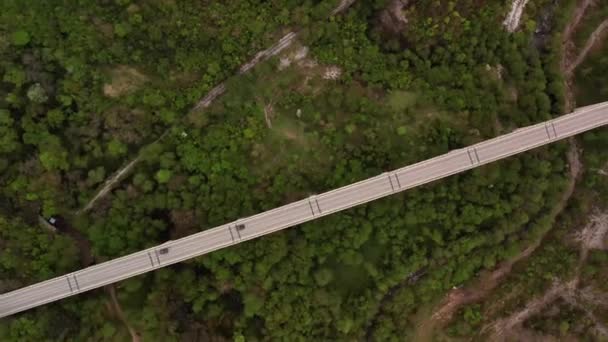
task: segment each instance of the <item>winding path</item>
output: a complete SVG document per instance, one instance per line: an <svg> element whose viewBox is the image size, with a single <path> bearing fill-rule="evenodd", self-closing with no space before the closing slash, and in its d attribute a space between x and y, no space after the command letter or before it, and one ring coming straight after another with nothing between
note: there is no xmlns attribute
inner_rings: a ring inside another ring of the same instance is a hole
<svg viewBox="0 0 608 342"><path fill-rule="evenodd" d="M504 21L503 24L506 28L508 32L512 32L516 31L519 26L520 21L524 11L524 9L527 4L529 0L513 0L511 5L511 9Z"/></svg>
<svg viewBox="0 0 608 342"><path fill-rule="evenodd" d="M590 36L586 42L584 46L573 62L565 69L568 74L572 74L576 69L586 58L588 54L594 46L603 39L608 32L608 17L598 26Z"/></svg>
<svg viewBox="0 0 608 342"><path fill-rule="evenodd" d="M238 74L245 74L258 64L267 60L283 51L291 45L297 37L298 33L292 31L286 34L273 45L267 49L260 51L248 62L242 65L239 69ZM116 172L110 178L106 180L103 187L99 189L93 198L81 209L77 211L77 214L89 211L99 199L106 195L113 187L117 183L134 168L134 167L141 159L141 151L138 156ZM219 97L226 91L226 80L212 89L192 108L191 112L199 111L208 107ZM338 6L331 12L330 16L338 15L350 7L357 0L341 0ZM155 142L163 138L169 130L168 128Z"/></svg>

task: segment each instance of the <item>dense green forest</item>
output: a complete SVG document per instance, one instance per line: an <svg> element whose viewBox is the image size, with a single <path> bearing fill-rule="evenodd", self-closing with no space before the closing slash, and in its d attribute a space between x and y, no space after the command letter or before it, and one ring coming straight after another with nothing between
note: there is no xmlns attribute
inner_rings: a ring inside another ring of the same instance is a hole
<svg viewBox="0 0 608 342"><path fill-rule="evenodd" d="M608 182L605 175L597 172L608 164L608 152L605 148L608 140L608 129L603 129L583 134L581 141L584 152L583 159L585 167L584 174L574 195L566 208L559 216L554 227L539 249L527 260L517 265L506 280L484 301L465 306L458 311L456 318L444 331L436 332L435 338L442 339L469 337L488 339L489 330L483 328L500 317L508 317L522 312L523 308L539 298L551 298L537 312L524 321L523 328L537 336L549 335L562 339L585 340L598 340L597 320L602 323L608 315L608 304L605 300L606 286L608 278L608 254L605 248L588 248L585 255L585 245L579 236L589 228L601 229L601 224L606 224L608 208L605 200L608 196ZM565 284L576 284L573 291L562 290L558 296L552 297L546 295ZM517 332L509 338L514 339L535 335L518 335Z"/></svg>
<svg viewBox="0 0 608 342"><path fill-rule="evenodd" d="M527 260L517 265L506 280L484 301L465 306L459 310L454 320L442 331L436 331L435 338L441 340L457 339L462 337L487 339L491 338L486 327L498 318L522 313L529 304L544 298L544 304L523 323L523 329L517 329L506 339L513 339L552 336L558 339L581 340L597 340L603 338L601 328L608 316L608 303L605 296L608 277L607 267L606 236L602 237L604 248L586 246L583 237L586 229L602 231L601 225L606 223L608 208L606 201L608 197L608 180L605 172L608 167L608 128L602 128L583 134L578 142L582 156L583 174L577 185L576 191L565 210L559 215L552 230L539 249ZM597 46L577 69L574 85L575 99L578 107L608 100L605 84L606 57L608 46L604 43ZM574 37L576 43L581 47L606 13L607 7L598 6L596 11L589 11ZM554 291L565 284L575 284L573 290ZM559 294L553 297L546 294L553 292Z"/></svg>
<svg viewBox="0 0 608 342"><path fill-rule="evenodd" d="M564 113L564 86L559 66L560 34L574 1L564 1L559 11L546 0L530 1L522 29L510 35L500 24L509 8L502 2L456 1L413 1L401 10L408 21L404 28L386 21L390 0L358 1L342 14L328 17L339 1L319 0L174 1L170 0L38 1L4 0L0 5L0 292L5 292L166 241L184 236L486 139ZM131 340L129 328L145 341L268 340L408 340L415 326L408 318L446 292L515 255L553 226L551 210L557 205L568 182L567 142L561 142L394 196L122 282L0 320L0 341L64 340ZM299 40L282 55L260 64L247 74L237 76L239 67L292 29L299 31ZM142 159L117 187L86 212L80 210L113 173L137 155ZM225 79L228 91L206 110L190 111L200 98ZM584 138L597 152L584 155L598 168L604 160L605 131ZM536 21L543 11L552 11L549 39L538 42ZM52 233L39 224L39 217L61 216L69 226ZM568 265L568 253L556 253L560 259L552 267ZM600 177L590 177L588 187L607 186ZM598 54L592 65L599 70L606 64ZM339 70L339 77L327 77L327 70ZM121 310L111 304L114 290ZM309 51L304 59L294 60L301 51ZM466 334L469 325L453 329Z"/></svg>

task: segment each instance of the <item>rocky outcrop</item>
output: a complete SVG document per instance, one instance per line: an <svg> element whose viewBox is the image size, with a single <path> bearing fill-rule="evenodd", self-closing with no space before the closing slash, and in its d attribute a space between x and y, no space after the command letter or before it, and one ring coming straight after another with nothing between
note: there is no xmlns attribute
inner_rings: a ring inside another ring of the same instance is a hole
<svg viewBox="0 0 608 342"><path fill-rule="evenodd" d="M408 21L404 14L404 10L409 4L411 0L391 0L389 4L385 9L380 12L379 19L382 27L384 31L389 32L395 34L402 32L406 28Z"/></svg>

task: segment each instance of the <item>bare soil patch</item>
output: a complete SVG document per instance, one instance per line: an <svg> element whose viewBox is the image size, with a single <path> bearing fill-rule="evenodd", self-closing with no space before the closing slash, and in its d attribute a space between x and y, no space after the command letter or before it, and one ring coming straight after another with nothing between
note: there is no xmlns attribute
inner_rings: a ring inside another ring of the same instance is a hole
<svg viewBox="0 0 608 342"><path fill-rule="evenodd" d="M110 83L105 84L103 88L104 95L112 98L116 98L129 93L135 90L147 81L147 77L143 74L133 67L123 65L119 65L112 69L109 73L111 79Z"/></svg>
<svg viewBox="0 0 608 342"><path fill-rule="evenodd" d="M576 235L575 239L581 243L581 253L579 267L580 268L587 257L589 249L606 249L606 234L608 231L608 212L600 213L602 212L596 212L590 216L589 223Z"/></svg>
<svg viewBox="0 0 608 342"><path fill-rule="evenodd" d="M589 8L596 4L594 0L582 0L576 7L574 15L564 30L563 37L561 67L563 73L565 77L566 97L566 111L571 112L576 106L574 96L574 80L572 76L577 67L584 61L590 51L597 46L608 30L608 19L604 20L596 29L588 39L580 53L576 53L576 45L573 40L574 33L583 19Z"/></svg>
<svg viewBox="0 0 608 342"><path fill-rule="evenodd" d="M407 27L408 21L404 13L404 9L409 5L410 1L408 0L392 0L385 9L380 12L379 17L380 24L384 30L393 34L399 34Z"/></svg>

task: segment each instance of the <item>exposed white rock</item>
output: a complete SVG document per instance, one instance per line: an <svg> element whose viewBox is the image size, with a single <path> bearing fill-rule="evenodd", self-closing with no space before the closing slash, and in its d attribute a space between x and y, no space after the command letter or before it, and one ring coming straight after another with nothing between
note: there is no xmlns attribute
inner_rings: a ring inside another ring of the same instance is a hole
<svg viewBox="0 0 608 342"><path fill-rule="evenodd" d="M336 80L341 76L342 72L342 71L339 67L335 66L329 66L328 68L327 66L325 73L324 72L323 78L329 80Z"/></svg>
<svg viewBox="0 0 608 342"><path fill-rule="evenodd" d="M504 21L503 24L506 28L508 32L512 32L516 31L519 26L520 21L523 14L524 9L529 0L513 0L512 4L511 9Z"/></svg>

